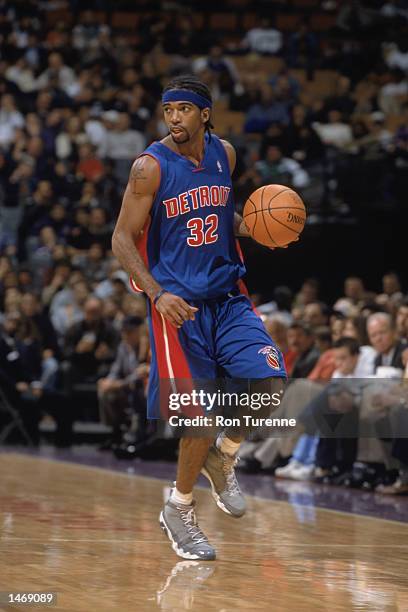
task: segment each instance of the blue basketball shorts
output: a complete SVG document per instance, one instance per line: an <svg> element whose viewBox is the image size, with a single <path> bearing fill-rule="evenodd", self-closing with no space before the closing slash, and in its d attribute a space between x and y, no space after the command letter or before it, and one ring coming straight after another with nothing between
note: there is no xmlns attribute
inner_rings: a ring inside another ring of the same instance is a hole
<svg viewBox="0 0 408 612"><path fill-rule="evenodd" d="M277 377L286 378L286 372L282 353L273 342L247 296L236 289L219 299L188 302L198 308L194 321L186 321L179 330L168 322L155 308L150 305L149 324L152 357L148 391L148 418L159 418L163 411L160 406L162 400L159 396L167 386L170 391L182 387L186 388L186 383L197 379L207 381L223 378L244 380Z"/></svg>

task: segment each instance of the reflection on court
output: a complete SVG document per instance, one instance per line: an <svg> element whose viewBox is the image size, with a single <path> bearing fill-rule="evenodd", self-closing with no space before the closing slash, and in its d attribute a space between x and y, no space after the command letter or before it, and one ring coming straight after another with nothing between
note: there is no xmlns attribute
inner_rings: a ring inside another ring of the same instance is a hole
<svg viewBox="0 0 408 612"><path fill-rule="evenodd" d="M191 610L195 611L300 610L347 610L404 611L408 609L408 528L406 524L316 509L304 512L286 503L248 498L248 515L237 521L216 509L208 490L197 490L198 516L200 523L219 553L216 562L184 561L176 556L159 528L158 516L167 482L12 454L0 455L0 560L1 590L57 591L58 603L54 609L68 612L97 610L110 611Z"/></svg>

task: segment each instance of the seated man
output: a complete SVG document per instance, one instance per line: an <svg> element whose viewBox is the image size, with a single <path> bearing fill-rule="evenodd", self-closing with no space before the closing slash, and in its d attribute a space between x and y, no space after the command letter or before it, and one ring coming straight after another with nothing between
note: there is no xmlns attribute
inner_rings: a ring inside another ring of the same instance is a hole
<svg viewBox="0 0 408 612"><path fill-rule="evenodd" d="M96 382L99 377L107 372L114 358L119 341L118 333L112 325L103 318L103 302L98 298L89 296L84 305L84 319L72 325L66 332L63 352L65 357L70 363L72 367L71 376L72 382L89 383Z"/></svg>
<svg viewBox="0 0 408 612"><path fill-rule="evenodd" d="M102 449L110 449L121 440L122 427L129 424L134 420L135 412L139 418L144 411L143 380L148 372L148 365L139 361L142 328L144 323L142 318L135 316L129 316L122 321L121 339L115 359L107 376L98 380L98 396L101 415L101 419L113 429L112 437L103 445ZM144 430L142 423L138 423L138 434L142 434Z"/></svg>
<svg viewBox="0 0 408 612"><path fill-rule="evenodd" d="M66 397L57 387L58 362L52 357L42 358L40 345L33 340L33 330L30 320L22 318L18 312L7 315L0 329L0 385L1 389L10 403L19 413L31 440L35 445L40 442L39 423L42 413L52 415L56 422L55 443L59 446L67 446L71 444L72 438L72 413Z"/></svg>
<svg viewBox="0 0 408 612"><path fill-rule="evenodd" d="M353 396L350 404L350 394L354 389L349 389L347 384L343 385L340 381L353 378L362 378L368 374L367 367L367 351L371 352L371 365L375 356L375 351L369 347L359 347L358 341L352 338L342 337L334 344L333 349L335 369L332 375L333 384L331 384L317 394L300 413L299 420L301 426L305 426L311 436L314 436L322 425L326 429L327 421L334 417L334 424L343 412L351 412L353 405ZM352 438L340 438L325 437L320 439L317 447L312 444L315 453L314 462L321 468L327 469L338 462L349 464L354 461L356 450L356 440ZM297 479L297 475L305 475L304 465L312 465L312 458L308 450L304 456L296 448L291 460L287 466L275 471L278 477L287 477ZM350 424L354 423L352 415Z"/></svg>

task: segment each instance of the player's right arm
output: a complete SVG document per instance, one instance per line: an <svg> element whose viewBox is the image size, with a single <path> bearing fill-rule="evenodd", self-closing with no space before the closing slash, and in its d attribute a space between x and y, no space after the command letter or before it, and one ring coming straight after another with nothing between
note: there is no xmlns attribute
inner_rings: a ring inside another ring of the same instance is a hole
<svg viewBox="0 0 408 612"><path fill-rule="evenodd" d="M146 268L144 261L137 248L136 243L142 232L152 207L154 198L160 183L160 170L156 161L149 156L142 156L134 162L123 198L121 210L115 227L112 239L112 250L122 266L148 296L153 301L156 295L163 289ZM194 313L197 309L192 307L179 296L166 292L156 301L156 308L168 321L177 327L181 326L185 320L194 319Z"/></svg>

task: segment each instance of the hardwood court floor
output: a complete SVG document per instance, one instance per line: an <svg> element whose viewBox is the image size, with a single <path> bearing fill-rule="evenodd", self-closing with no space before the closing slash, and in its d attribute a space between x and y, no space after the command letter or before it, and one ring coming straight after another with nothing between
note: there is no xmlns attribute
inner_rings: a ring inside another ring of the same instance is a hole
<svg viewBox="0 0 408 612"><path fill-rule="evenodd" d="M228 517L215 507L208 490L197 490L198 512L200 523L219 553L216 562L183 561L176 556L158 526L158 513L163 501L164 482L157 480L14 454L0 454L0 591L58 591L58 602L55 608L0 605L0 610L30 610L148 612L156 610L206 612L277 611L393 611L404 612L408 610L408 524L400 523L313 508L309 520L288 503L248 498L249 515L239 520Z"/></svg>

